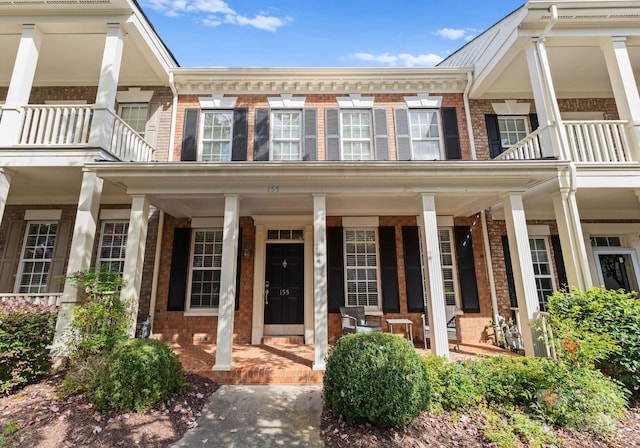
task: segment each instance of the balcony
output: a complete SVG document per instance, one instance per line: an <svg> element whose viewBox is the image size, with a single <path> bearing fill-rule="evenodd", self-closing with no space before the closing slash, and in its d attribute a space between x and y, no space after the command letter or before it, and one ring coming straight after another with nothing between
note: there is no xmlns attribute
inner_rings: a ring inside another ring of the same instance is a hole
<svg viewBox="0 0 640 448"><path fill-rule="evenodd" d="M543 159L556 154L555 158L584 163L623 163L636 162L631 158L630 144L627 138L627 121L599 121L564 121L557 125L546 126L535 131L498 156L495 160L528 160ZM566 145L556 144L551 146L560 147L565 146L561 156L557 156L556 152L551 148L545 150L545 144L550 145L552 141L558 142L562 140L559 135L560 125L566 134Z"/></svg>
<svg viewBox="0 0 640 448"><path fill-rule="evenodd" d="M40 147L50 148L89 147L94 115L94 105L29 105L22 107L21 116L17 137L17 146ZM146 162L154 160L154 148L139 135L116 114L109 112L107 116L113 119L109 148L104 148L107 160Z"/></svg>

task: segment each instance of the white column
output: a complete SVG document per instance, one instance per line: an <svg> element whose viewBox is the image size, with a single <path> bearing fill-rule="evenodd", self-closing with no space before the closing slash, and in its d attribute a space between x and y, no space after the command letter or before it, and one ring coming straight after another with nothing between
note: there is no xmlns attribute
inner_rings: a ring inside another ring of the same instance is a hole
<svg viewBox="0 0 640 448"><path fill-rule="evenodd" d="M122 288L121 295L123 298L132 300L131 309L131 314L133 319L130 334L133 338L135 331L135 325L138 311L144 263L150 205L147 199L144 195L135 195L132 200L126 252L123 270L123 279L126 285Z"/></svg>
<svg viewBox="0 0 640 448"><path fill-rule="evenodd" d="M640 161L640 97L626 45L626 37L612 37L602 48L604 54L608 72L614 94L619 115L621 120L628 120L631 122L629 135L630 141L630 148L632 156L635 161Z"/></svg>
<svg viewBox="0 0 640 448"><path fill-rule="evenodd" d="M313 270L314 266L314 242L313 234L314 230L313 225L305 225L304 230L304 330L305 344L310 345L314 344L315 340L314 321L314 292L313 288L314 282Z"/></svg>
<svg viewBox="0 0 640 448"><path fill-rule="evenodd" d="M564 149L568 147L566 143L566 134L563 126L551 75L544 40L534 40L526 51L527 62L539 124L540 128L556 124L557 129L550 128L542 132L541 137L543 156L557 156L562 159L567 159L568 155Z"/></svg>
<svg viewBox="0 0 640 448"><path fill-rule="evenodd" d="M428 297L427 304L430 327L431 348L433 353L440 356L449 357L448 337L446 325L447 321L445 311L445 301L438 233L437 219L434 194L421 193L422 210L421 217L422 224L421 228L424 245L423 253L424 259L424 265L427 269L428 285Z"/></svg>
<svg viewBox="0 0 640 448"><path fill-rule="evenodd" d="M236 285L237 258L238 254L239 218L239 196L233 194L225 195L225 209L224 213L222 259L220 285L219 306L217 330L216 357L213 370L229 371L232 367L232 354Z"/></svg>
<svg viewBox="0 0 640 448"><path fill-rule="evenodd" d="M314 236L314 318L315 340L314 359L313 370L324 370L326 367L326 359L328 355L328 307L327 274L326 205L326 195L322 194L313 194L314 214L313 218Z"/></svg>
<svg viewBox="0 0 640 448"><path fill-rule="evenodd" d="M37 29L35 25L24 25L12 74L2 114L2 119L0 122L0 146L10 146L16 143L19 130L21 112L20 108L28 103L37 65L42 38L42 33Z"/></svg>
<svg viewBox="0 0 640 448"><path fill-rule="evenodd" d="M536 342L533 330L528 324L538 317L539 305L531 255L523 202L521 193L507 193L504 198L504 209L506 226L515 285L525 354L529 356L535 356L534 347Z"/></svg>
<svg viewBox="0 0 640 448"><path fill-rule="evenodd" d="M93 146L108 150L110 146L111 136L114 124L114 118L113 114L120 71L121 62L123 51L123 33L119 24L108 24L97 92L94 112L89 139L89 144Z"/></svg>
<svg viewBox="0 0 640 448"><path fill-rule="evenodd" d="M264 327L265 282L266 238L266 230L264 225L257 225L256 230L254 254L254 276L253 299L252 328L252 345L258 345L262 342Z"/></svg>
<svg viewBox="0 0 640 448"><path fill-rule="evenodd" d="M2 222L4 213L8 197L12 176L8 173L6 169L0 168L0 223Z"/></svg>
<svg viewBox="0 0 640 448"><path fill-rule="evenodd" d="M96 173L84 170L82 183L75 220L67 269L67 275L86 270L90 267L95 238L103 184L103 180L96 175ZM65 332L71 320L70 311L78 301L78 293L77 286L67 280L64 286L61 302L61 311L58 315L55 337L57 341Z"/></svg>
<svg viewBox="0 0 640 448"><path fill-rule="evenodd" d="M561 191L553 195L553 202L555 214L566 272L569 286L584 290L592 286L592 281L583 233L581 228L579 214L575 196L576 193L564 188Z"/></svg>

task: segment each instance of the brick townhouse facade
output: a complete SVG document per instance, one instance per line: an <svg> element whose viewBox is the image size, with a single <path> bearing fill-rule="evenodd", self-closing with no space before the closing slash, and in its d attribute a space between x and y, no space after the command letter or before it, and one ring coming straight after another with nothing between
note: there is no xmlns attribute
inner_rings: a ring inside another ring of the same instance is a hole
<svg viewBox="0 0 640 448"><path fill-rule="evenodd" d="M265 336L293 336L314 347L314 368L322 371L329 346L343 333L340 307L364 306L368 313L380 315L386 332L388 318L410 319L415 343L423 344L422 318L427 315L432 352L448 357L450 333L462 344L485 341L487 325L501 315L519 324L526 355L545 354L529 324L545 310L547 295L564 286L583 288L599 285L638 290L640 239L640 102L637 85L640 37L630 25L640 10L633 2L529 1L433 68L181 68L134 1L116 0L75 11L73 6L0 5L7 18L0 40L0 57L7 61L0 70L0 296L43 298L61 303L57 335L63 332L79 294L72 285L58 282L57 276L97 266L121 271L127 283L122 294L134 299L139 315L150 316L153 336L167 341L216 343L215 370L230 370L234 345L260 344Z"/></svg>

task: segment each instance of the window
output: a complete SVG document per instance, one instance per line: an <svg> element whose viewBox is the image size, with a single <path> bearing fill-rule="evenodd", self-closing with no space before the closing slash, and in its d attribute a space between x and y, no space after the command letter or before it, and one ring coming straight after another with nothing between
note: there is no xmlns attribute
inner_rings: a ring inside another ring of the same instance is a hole
<svg viewBox="0 0 640 448"><path fill-rule="evenodd" d="M442 159L441 150L439 116L439 112L435 110L417 109L409 110L410 128L412 152L412 160L435 160Z"/></svg>
<svg viewBox="0 0 640 448"><path fill-rule="evenodd" d="M189 309L217 308L219 304L220 282L222 255L222 249L223 233L221 229L194 229L192 233L191 268L190 288L189 297Z"/></svg>
<svg viewBox="0 0 640 448"><path fill-rule="evenodd" d="M375 229L344 229L345 240L346 280L346 306L352 306L379 307L377 233Z"/></svg>
<svg viewBox="0 0 640 448"><path fill-rule="evenodd" d="M233 111L203 111L201 134L200 160L205 161L226 161L230 160L231 154L233 130Z"/></svg>
<svg viewBox="0 0 640 448"><path fill-rule="evenodd" d="M592 247L621 247L621 242L619 236L590 236L590 242Z"/></svg>
<svg viewBox="0 0 640 448"><path fill-rule="evenodd" d="M129 223L126 221L104 221L102 224L100 244L98 255L98 260L97 265L102 269L112 272L117 272L122 273L124 265L126 251L128 232L128 227Z"/></svg>
<svg viewBox="0 0 640 448"><path fill-rule="evenodd" d="M301 160L301 144L302 124L301 126L302 115L302 111L278 111L272 113L272 143L271 147L272 149L271 160L275 160L279 161L286 160Z"/></svg>
<svg viewBox="0 0 640 448"><path fill-rule="evenodd" d="M444 286L445 304L448 306L456 306L456 289L455 274L454 257L451 239L451 229L438 229L438 235L441 261L441 266Z"/></svg>
<svg viewBox="0 0 640 448"><path fill-rule="evenodd" d="M41 293L46 292L55 244L58 225L57 222L27 222L27 230L24 241L19 274L16 281L17 283L16 288L18 293Z"/></svg>
<svg viewBox="0 0 640 448"><path fill-rule="evenodd" d="M533 237L529 239L531 255L533 263L534 277L536 284L540 309L542 311L546 311L547 297L553 293L555 289L554 282L547 245L546 238L542 237Z"/></svg>
<svg viewBox="0 0 640 448"><path fill-rule="evenodd" d="M342 160L373 160L372 147L371 113L368 111L350 111L341 111L341 130L342 152Z"/></svg>
<svg viewBox="0 0 640 448"><path fill-rule="evenodd" d="M518 142L527 136L529 132L528 129L528 116L498 116L498 125L502 147L507 148Z"/></svg>
<svg viewBox="0 0 640 448"><path fill-rule="evenodd" d="M144 137L148 115L148 103L130 103L120 105L120 117L137 133L141 136Z"/></svg>

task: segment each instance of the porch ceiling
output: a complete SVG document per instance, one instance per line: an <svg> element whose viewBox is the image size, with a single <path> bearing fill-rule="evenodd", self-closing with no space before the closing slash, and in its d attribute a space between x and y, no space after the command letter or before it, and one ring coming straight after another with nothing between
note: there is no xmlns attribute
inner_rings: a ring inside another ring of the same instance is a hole
<svg viewBox="0 0 640 448"><path fill-rule="evenodd" d="M543 162L441 162L364 162L335 164L330 162L298 163L227 163L221 164L199 163L157 163L152 165L112 163L88 164L89 168L108 181L123 188L128 194L146 194L152 204L175 216L184 217L211 216L212 211L222 213L225 194L240 194L241 213L245 215L268 214L313 214L312 194L327 194L327 211L328 215L418 214L420 210L419 193L435 193L438 215L469 216L500 201L500 194L509 191L524 191L557 176L558 167L566 166L564 162L547 161Z"/></svg>

